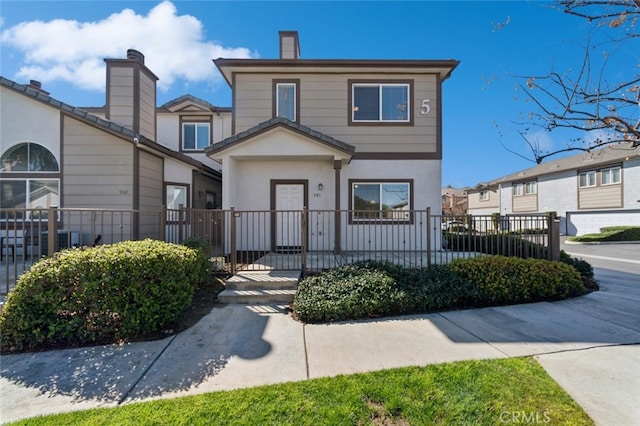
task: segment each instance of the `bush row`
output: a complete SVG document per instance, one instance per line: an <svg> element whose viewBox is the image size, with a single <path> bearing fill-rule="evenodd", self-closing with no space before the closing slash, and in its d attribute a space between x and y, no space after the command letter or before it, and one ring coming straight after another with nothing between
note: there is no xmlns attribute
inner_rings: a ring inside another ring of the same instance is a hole
<svg viewBox="0 0 640 426"><path fill-rule="evenodd" d="M318 275L305 278L300 284L292 305L293 314L301 321L309 323L370 318L411 313L425 313L441 310L558 300L583 294L587 292L578 270L565 262L498 256L486 256L475 258L454 260L450 265L434 265L429 268L406 270L392 264L367 261L344 266Z"/></svg>
<svg viewBox="0 0 640 426"><path fill-rule="evenodd" d="M208 260L204 252L183 246L152 240L143 240L61 251L37 263L19 278L15 288L9 295L0 315L0 342L3 352L47 349L48 348L113 342L131 339L144 334L158 331L174 320L191 304L196 285L207 278Z"/></svg>

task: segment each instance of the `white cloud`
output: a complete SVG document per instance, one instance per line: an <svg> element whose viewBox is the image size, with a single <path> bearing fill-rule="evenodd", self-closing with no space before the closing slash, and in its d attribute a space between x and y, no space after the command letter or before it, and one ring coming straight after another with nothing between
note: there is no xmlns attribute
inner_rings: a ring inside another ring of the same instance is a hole
<svg viewBox="0 0 640 426"><path fill-rule="evenodd" d="M183 80L188 83L210 82L220 77L211 60L219 57L234 58L246 58L257 56L245 47L227 48L216 42L204 40L203 23L191 15L178 15L176 8L170 1L164 1L151 9L146 16L136 14L132 9L125 9L98 22L80 22L73 20L30 21L24 22L2 31L0 38L3 45L12 47L24 53L24 65L20 68L15 77L22 80L35 79L43 82L64 81L89 90L104 90L105 70L104 58L125 58L127 49L134 48L145 55L145 64L159 77L158 86L160 90L166 90L178 80Z"/></svg>

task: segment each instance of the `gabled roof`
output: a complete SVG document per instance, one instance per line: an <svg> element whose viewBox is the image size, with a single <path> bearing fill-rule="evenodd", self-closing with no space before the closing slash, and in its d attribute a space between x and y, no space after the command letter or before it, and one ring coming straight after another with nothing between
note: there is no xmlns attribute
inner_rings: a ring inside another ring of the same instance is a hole
<svg viewBox="0 0 640 426"><path fill-rule="evenodd" d="M303 125L281 117L276 117L236 134L210 146L204 150L207 155L227 149L255 136L279 127L285 128L307 137L315 141L346 153L351 154L355 151L355 147L339 140Z"/></svg>
<svg viewBox="0 0 640 426"><path fill-rule="evenodd" d="M620 143L609 145L600 149L554 160L542 163L533 167L501 177L491 181L480 183L471 189L476 190L496 186L502 183L527 181L541 176L574 170L586 170L635 158L640 159L640 147L633 148L632 143Z"/></svg>
<svg viewBox="0 0 640 426"><path fill-rule="evenodd" d="M157 109L164 109L170 112L182 111L187 110L195 109L217 112L230 112L232 108L226 107L221 107L215 106L204 100L189 94L186 94L177 98L167 102Z"/></svg>
<svg viewBox="0 0 640 426"><path fill-rule="evenodd" d="M57 109L74 117L110 133L114 134L133 143L134 138L138 139L139 143L151 149L169 156L214 175L219 177L221 174L216 170L192 158L178 152L174 151L146 138L130 129L119 125L111 121L93 115L83 109L69 105L54 98L42 92L0 76L0 85Z"/></svg>

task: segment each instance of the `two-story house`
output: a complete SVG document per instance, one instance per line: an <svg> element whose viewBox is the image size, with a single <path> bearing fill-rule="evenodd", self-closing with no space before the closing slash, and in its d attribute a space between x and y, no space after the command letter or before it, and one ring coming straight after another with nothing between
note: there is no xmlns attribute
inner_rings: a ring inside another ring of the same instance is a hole
<svg viewBox="0 0 640 426"><path fill-rule="evenodd" d="M334 222L322 237L334 242L336 250L354 248L341 246L341 236L362 224L374 222L390 226L414 225L414 217L409 211L433 208L433 215L441 212L442 109L442 84L450 75L459 62L455 60L318 60L301 58L298 32L280 31L280 57L276 59L215 59L214 63L232 89L232 107L231 136L206 149L207 155L221 163L223 176L223 209L285 211L302 209L336 211L352 211L348 216ZM300 245L297 217L273 220L269 230L260 230L269 234L259 247L266 250Z"/></svg>
<svg viewBox="0 0 640 426"><path fill-rule="evenodd" d="M567 235L581 235L586 233L599 232L600 227L620 225L640 225L640 147L633 148L628 142L608 146L600 149L550 161L467 189L468 194L469 212L473 215L484 215L496 213L504 215L556 213L560 219L560 231Z"/></svg>
<svg viewBox="0 0 640 426"><path fill-rule="evenodd" d="M130 49L125 59L106 59L106 103L104 107L75 107L64 103L51 96L35 80L28 85L22 85L5 78L1 78L0 115L2 123L0 134L0 207L7 209L32 209L53 206L72 208L116 209L152 212L176 207L219 208L221 197L221 180L220 165L203 154L205 146L230 134L230 110L215 107L194 97L186 96L168 103L160 108L156 107L156 76L145 66L143 54ZM146 221L153 221L157 230L158 216L148 215L133 215L126 238L140 238L145 237ZM0 228L15 229L23 226L10 223L12 214L5 211L0 219ZM91 243L96 235L83 235L82 244ZM26 218L21 213L17 219L29 222L31 212L26 211ZM105 243L110 234L105 233Z"/></svg>

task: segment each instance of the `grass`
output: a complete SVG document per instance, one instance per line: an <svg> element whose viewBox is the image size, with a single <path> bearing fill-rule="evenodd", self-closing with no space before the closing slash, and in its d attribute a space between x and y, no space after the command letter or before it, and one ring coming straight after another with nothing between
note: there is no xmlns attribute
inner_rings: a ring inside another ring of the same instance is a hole
<svg viewBox="0 0 640 426"><path fill-rule="evenodd" d="M636 241L640 241L640 227L636 226L614 226L610 227L604 227L600 229L600 233L586 234L579 236L569 237L568 240L578 242L613 242Z"/></svg>
<svg viewBox="0 0 640 426"><path fill-rule="evenodd" d="M535 419L548 424L589 425L594 424L585 413L532 357L459 362L407 368L273 385L171 399L129 404L115 408L95 409L23 420L15 423L21 425L200 425L217 424L260 425L267 424L316 425L321 424L388 425L431 424L435 425L488 424L514 423L514 419Z"/></svg>

